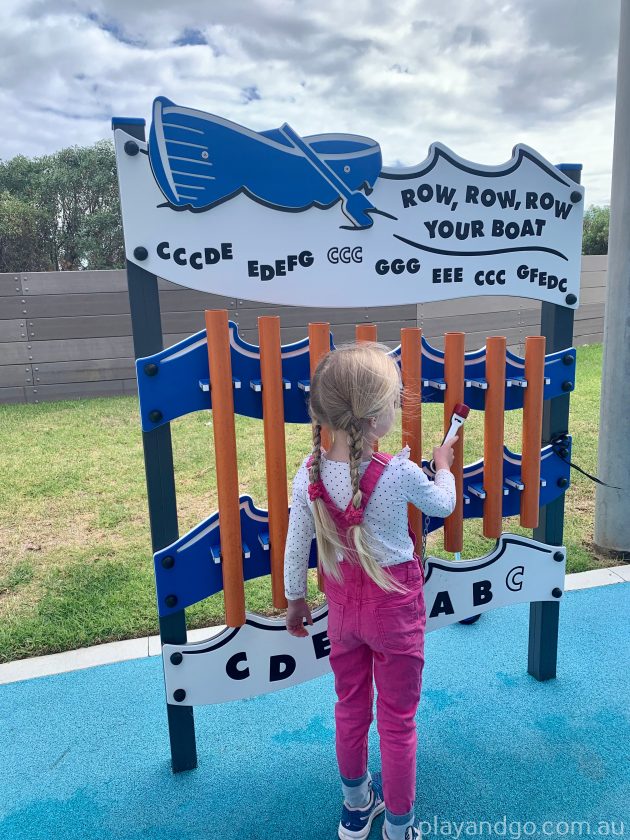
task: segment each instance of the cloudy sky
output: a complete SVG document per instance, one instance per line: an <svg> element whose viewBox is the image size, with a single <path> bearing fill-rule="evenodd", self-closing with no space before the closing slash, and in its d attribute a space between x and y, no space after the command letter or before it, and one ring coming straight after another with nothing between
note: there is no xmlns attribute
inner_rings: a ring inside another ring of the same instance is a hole
<svg viewBox="0 0 630 840"><path fill-rule="evenodd" d="M45 154L72 144L85 145L110 135L111 115L149 117L152 99L162 94L181 104L219 114L259 131L288 122L301 134L347 132L370 136L379 141L386 165L414 165L425 158L430 142L441 141L461 156L478 163L497 164L507 161L516 142L527 143L552 162L582 162L587 204L608 204L610 194L619 0L317 0L2 0L0 7L0 158Z"/></svg>

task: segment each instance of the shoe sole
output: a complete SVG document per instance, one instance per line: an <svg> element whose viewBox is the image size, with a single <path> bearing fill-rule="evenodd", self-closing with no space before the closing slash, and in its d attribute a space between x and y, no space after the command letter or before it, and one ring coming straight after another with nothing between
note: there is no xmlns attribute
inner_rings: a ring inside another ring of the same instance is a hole
<svg viewBox="0 0 630 840"><path fill-rule="evenodd" d="M384 812L386 803L382 802L374 808L364 828L359 832L350 832L346 829L345 829L340 822L338 829L338 837L342 840L364 840L369 835L374 818Z"/></svg>

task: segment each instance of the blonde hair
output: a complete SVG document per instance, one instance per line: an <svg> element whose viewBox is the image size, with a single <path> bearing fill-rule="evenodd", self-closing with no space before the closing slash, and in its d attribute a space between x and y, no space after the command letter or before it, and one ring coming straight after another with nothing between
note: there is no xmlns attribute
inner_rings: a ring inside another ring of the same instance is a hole
<svg viewBox="0 0 630 840"><path fill-rule="evenodd" d="M311 381L309 410L313 423L313 448L309 477L312 483L320 479L322 427L326 427L336 434L347 434L349 447L349 466L352 489L352 503L355 510L361 506L360 467L366 431L371 417L378 417L394 404L396 408L400 405L401 379L399 370L386 345L375 342L362 342L340 346L320 359ZM352 563L359 563L370 578L383 590L404 593L409 590L384 571L376 559L381 553L379 547L364 524L350 526L345 536L348 546L344 544L322 498L314 498L313 505L319 561L324 572L340 583L344 581L337 555L342 554Z"/></svg>

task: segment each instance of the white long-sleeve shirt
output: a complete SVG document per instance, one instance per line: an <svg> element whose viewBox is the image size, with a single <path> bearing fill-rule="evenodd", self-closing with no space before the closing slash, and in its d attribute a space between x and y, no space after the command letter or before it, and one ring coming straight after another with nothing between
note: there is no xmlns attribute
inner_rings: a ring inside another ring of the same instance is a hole
<svg viewBox="0 0 630 840"><path fill-rule="evenodd" d="M364 522L382 551L382 556L376 559L383 567L413 560L414 547L408 532L408 502L412 503L429 516L444 518L453 512L456 503L454 475L448 469L438 470L432 482L417 464L409 459L409 447L393 456L384 470L365 508ZM309 474L306 466L307 456L294 477L292 499L284 561L285 597L290 600L306 597L308 560L315 527L311 501L308 494ZM349 463L329 460L322 451L320 474L331 498L340 509L345 509L352 496ZM370 460L361 463L360 472L362 476Z"/></svg>

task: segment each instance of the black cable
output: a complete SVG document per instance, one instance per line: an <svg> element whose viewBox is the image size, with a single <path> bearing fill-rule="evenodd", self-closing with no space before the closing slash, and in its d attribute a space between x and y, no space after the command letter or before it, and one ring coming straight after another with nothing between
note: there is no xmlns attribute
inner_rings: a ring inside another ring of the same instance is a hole
<svg viewBox="0 0 630 840"><path fill-rule="evenodd" d="M575 469L593 481L601 485L614 489L622 490L627 488L618 487L605 483L597 477L592 475L568 459L569 449L567 445L568 437L568 433L559 433L552 438L549 443L551 444L555 454L571 467Z"/></svg>

